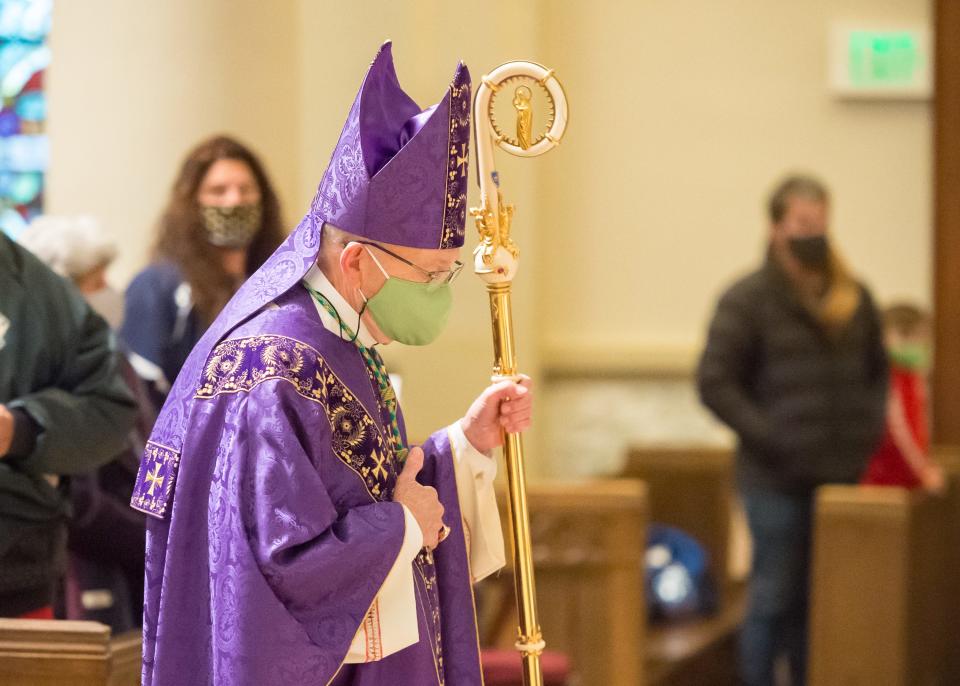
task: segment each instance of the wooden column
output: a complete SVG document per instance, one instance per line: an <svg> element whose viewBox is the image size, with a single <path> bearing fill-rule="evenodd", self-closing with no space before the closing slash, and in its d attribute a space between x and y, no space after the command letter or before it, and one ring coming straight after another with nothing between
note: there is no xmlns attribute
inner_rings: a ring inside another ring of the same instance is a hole
<svg viewBox="0 0 960 686"><path fill-rule="evenodd" d="M934 28L935 36L934 171L934 304L936 357L932 388L934 436L938 443L960 444L960 39L960 3L955 0L935 0Z"/></svg>

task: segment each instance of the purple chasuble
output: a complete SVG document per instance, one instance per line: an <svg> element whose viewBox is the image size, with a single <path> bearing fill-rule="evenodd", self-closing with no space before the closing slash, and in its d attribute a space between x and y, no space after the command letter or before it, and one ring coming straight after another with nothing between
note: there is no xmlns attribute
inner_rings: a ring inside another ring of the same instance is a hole
<svg viewBox="0 0 960 686"><path fill-rule="evenodd" d="M143 661L143 686L272 686L482 684L470 571L447 432L439 430L423 446L426 463L417 480L437 488L451 533L431 557L422 552L412 564L420 642L379 660L377 641L368 640L366 664L341 664L402 546L405 525L402 505L390 502L399 467L389 446L386 410L356 346L327 331L300 281L316 261L325 220L376 240L415 247L459 247L463 242L466 146L469 136L469 76L462 64L440 105L421 111L399 96L388 43L370 66L310 212L276 253L247 281L195 347L174 384L147 445L131 505L148 514Z"/></svg>

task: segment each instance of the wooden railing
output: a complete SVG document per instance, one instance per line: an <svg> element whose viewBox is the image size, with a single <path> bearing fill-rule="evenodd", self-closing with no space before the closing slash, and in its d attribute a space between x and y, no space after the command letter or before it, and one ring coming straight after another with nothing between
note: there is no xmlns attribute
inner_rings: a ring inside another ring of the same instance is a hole
<svg viewBox="0 0 960 686"><path fill-rule="evenodd" d="M141 637L139 631L112 637L109 627L98 623L73 621L0 619L0 683L4 686L137 686L140 682L141 652Z"/></svg>

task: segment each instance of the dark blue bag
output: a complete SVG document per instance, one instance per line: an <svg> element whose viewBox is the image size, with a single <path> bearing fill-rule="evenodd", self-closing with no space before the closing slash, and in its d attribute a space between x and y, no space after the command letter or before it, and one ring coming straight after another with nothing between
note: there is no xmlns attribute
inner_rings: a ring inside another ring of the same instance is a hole
<svg viewBox="0 0 960 686"><path fill-rule="evenodd" d="M698 541L680 529L665 525L653 524L649 526L645 562L645 582L648 612L651 619L677 619L708 615L716 609L716 592L709 568L709 555Z"/></svg>

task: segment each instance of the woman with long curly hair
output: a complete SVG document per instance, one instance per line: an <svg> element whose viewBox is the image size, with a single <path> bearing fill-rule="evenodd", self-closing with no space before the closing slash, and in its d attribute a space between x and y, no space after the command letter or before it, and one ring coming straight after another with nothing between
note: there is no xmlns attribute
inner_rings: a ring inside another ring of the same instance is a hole
<svg viewBox="0 0 960 686"><path fill-rule="evenodd" d="M152 262L134 278L127 290L124 321L120 334L130 348L133 367L162 400L196 342L246 278L262 265L284 238L279 202L262 163L250 149L231 137L216 136L200 143L188 154L173 185L167 205L161 216Z"/></svg>

